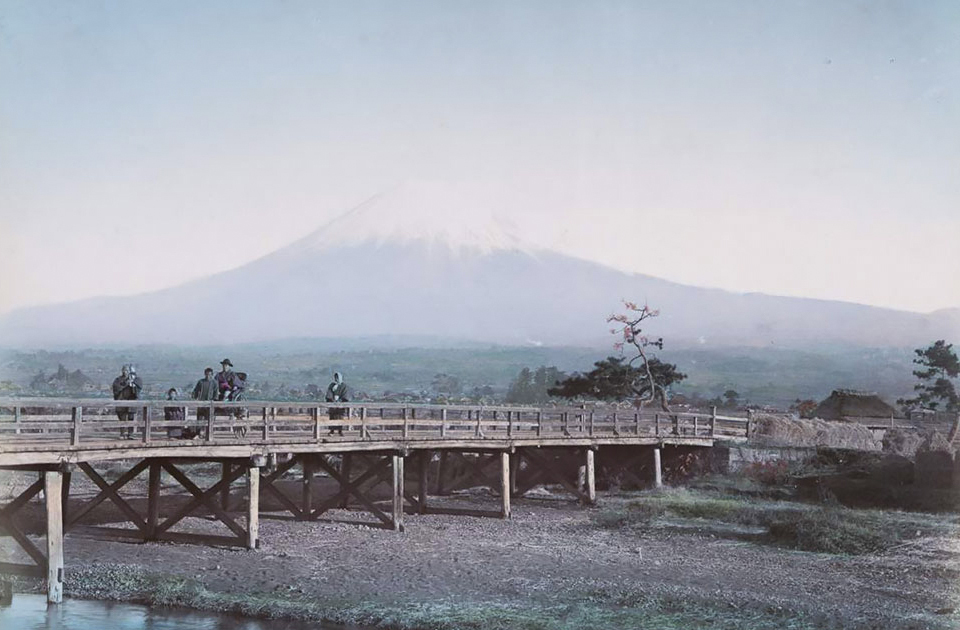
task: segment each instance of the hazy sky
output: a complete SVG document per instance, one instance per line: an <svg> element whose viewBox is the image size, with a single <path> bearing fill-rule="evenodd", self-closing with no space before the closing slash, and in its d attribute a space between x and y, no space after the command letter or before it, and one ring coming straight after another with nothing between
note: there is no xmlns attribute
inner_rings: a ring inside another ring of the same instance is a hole
<svg viewBox="0 0 960 630"><path fill-rule="evenodd" d="M286 244L371 195L408 179L430 179L488 187L512 198L529 239L614 266L696 285L846 300L921 311L960 306L960 2L713 2L484 1L404 2L0 2L0 312L28 304L152 290L235 266Z"/></svg>

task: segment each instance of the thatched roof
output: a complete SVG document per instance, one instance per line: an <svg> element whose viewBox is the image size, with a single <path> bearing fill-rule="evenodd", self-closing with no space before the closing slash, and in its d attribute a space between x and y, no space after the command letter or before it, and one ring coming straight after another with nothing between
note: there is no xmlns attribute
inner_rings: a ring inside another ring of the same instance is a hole
<svg viewBox="0 0 960 630"><path fill-rule="evenodd" d="M833 391L829 397L821 402L813 412L814 417L829 420L842 420L846 418L889 418L896 413L895 408L883 401L876 393L842 389Z"/></svg>

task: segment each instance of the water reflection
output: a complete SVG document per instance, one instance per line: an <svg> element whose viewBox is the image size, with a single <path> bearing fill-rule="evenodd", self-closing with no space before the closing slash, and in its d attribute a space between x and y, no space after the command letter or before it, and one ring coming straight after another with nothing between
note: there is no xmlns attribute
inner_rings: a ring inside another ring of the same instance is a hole
<svg viewBox="0 0 960 630"><path fill-rule="evenodd" d="M155 608L131 604L66 599L58 606L47 606L45 595L15 594L11 606L0 608L0 629L5 630L276 630L343 630L345 627L302 622L252 619L239 616L197 612L179 609Z"/></svg>

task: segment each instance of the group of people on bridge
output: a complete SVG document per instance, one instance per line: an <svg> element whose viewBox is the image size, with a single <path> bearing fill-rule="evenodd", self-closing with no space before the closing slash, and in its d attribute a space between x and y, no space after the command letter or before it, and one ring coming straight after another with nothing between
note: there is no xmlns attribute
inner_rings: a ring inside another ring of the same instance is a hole
<svg viewBox="0 0 960 630"><path fill-rule="evenodd" d="M192 392L192 399L198 401L220 401L233 402L243 400L246 387L247 373L235 372L231 360L226 358L220 362L221 371L215 374L211 367L205 368L203 378L197 381ZM114 400L139 400L143 389L143 383L133 364L124 364L121 369L121 374L113 381L112 390ZM336 372L326 391L325 402L349 402L349 392L341 374ZM193 439L199 436L196 427L168 427L168 438ZM171 405L164 408L164 420L168 422L185 421L185 408ZM137 413L134 408L117 408L116 412L119 420L133 422ZM329 413L330 419L340 419L346 416L348 410L344 408L330 408ZM197 420L209 420L210 409L198 408ZM170 401L177 400L179 391L172 386L166 393L166 399ZM133 439L133 427L121 429L121 436L125 439ZM242 408L234 408L232 414L239 419L246 413ZM331 426L330 435L336 432L343 436L342 426ZM245 427L237 427L237 432L241 435L246 433ZM217 409L215 413L230 413L225 409Z"/></svg>

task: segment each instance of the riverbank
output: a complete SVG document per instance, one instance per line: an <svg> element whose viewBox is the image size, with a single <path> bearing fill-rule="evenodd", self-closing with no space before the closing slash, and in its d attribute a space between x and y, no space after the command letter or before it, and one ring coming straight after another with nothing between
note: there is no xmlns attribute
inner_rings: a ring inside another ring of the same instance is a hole
<svg viewBox="0 0 960 630"><path fill-rule="evenodd" d="M628 506L635 496L601 496L602 508L587 509L552 498L519 500L509 521L445 515L409 516L404 534L352 523L363 514L336 510L328 522L304 522L266 517L261 520L261 550L249 551L167 543L131 544L67 535L67 597L116 600L247 614L390 628L523 628L549 630L568 628L959 628L960 542L953 536L925 536L883 553L848 556L794 551L720 535L708 520L613 529L599 515ZM482 495L445 500L449 506L492 507L496 500ZM219 525L203 518L190 518L191 531L217 533Z"/></svg>

